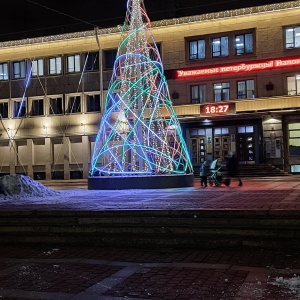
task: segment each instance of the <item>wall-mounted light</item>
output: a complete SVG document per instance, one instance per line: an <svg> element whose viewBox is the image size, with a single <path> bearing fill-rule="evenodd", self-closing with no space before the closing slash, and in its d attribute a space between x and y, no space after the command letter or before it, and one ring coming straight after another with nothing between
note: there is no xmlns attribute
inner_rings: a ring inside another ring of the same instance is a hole
<svg viewBox="0 0 300 300"><path fill-rule="evenodd" d="M80 125L81 126L83 127L83 135L85 135L85 124L81 122Z"/></svg>
<svg viewBox="0 0 300 300"><path fill-rule="evenodd" d="M7 129L6 127L6 133L9 139L12 140L13 139L13 135L14 133L12 129L8 127Z"/></svg>
<svg viewBox="0 0 300 300"><path fill-rule="evenodd" d="M43 125L43 128L46 132L46 138L47 136L47 126L45 125Z"/></svg>

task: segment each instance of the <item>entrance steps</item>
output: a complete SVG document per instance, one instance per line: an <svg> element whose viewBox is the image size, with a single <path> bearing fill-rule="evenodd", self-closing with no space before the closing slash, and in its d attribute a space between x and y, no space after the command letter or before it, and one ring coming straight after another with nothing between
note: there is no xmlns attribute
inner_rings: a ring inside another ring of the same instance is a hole
<svg viewBox="0 0 300 300"><path fill-rule="evenodd" d="M240 177L264 177L283 176L290 176L291 174L280 169L270 164L265 163L263 164L245 164L239 165L239 173ZM195 178L199 178L199 167L194 167L194 176Z"/></svg>
<svg viewBox="0 0 300 300"><path fill-rule="evenodd" d="M263 177L282 176L287 176L292 175L278 168L273 165L264 163L266 164L251 164L239 165L239 175L242 177Z"/></svg>
<svg viewBox="0 0 300 300"><path fill-rule="evenodd" d="M226 211L204 210L141 210L117 211L0 211L0 244L29 244L58 245L89 245L121 247L139 247L206 248L234 247L239 249L244 248L300 248L300 226L299 211L289 211L277 210L273 211L251 210L232 210Z"/></svg>

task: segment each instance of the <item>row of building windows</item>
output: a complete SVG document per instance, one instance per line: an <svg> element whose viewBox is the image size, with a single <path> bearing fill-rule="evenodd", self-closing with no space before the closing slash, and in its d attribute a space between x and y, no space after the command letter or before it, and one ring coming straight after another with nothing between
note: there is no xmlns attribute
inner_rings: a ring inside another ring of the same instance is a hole
<svg viewBox="0 0 300 300"><path fill-rule="evenodd" d="M64 69L66 74L77 73L82 71L86 72L91 71L99 71L99 52L92 52L88 53L84 53L83 55L77 54L68 55L64 57L63 56L51 57L47 58L27 59L22 60L18 61L0 63L0 81L8 80L9 78L14 79L20 79L30 77L35 77L47 75L62 75ZM112 69L116 56L118 50L108 50L104 52L104 68L108 69ZM9 73L11 74L9 77Z"/></svg>
<svg viewBox="0 0 300 300"><path fill-rule="evenodd" d="M66 114L71 114L87 112L101 112L100 95L99 93L95 93L91 94L80 94L74 95L38 97L22 99L0 100L0 118L7 118L11 117L15 118L29 116L59 115ZM236 99L251 99L257 97L254 79L252 79L236 81L237 95ZM213 92L213 101L217 102L231 100L230 95L230 82L218 82L212 84ZM190 88L191 104L204 103L208 101L207 96L207 84L199 84L195 85L191 85ZM287 95L300 95L300 74L287 77ZM48 106L44 105L48 102Z"/></svg>
<svg viewBox="0 0 300 300"><path fill-rule="evenodd" d="M244 99L255 98L255 85L253 79L248 79L250 80L237 81L237 99ZM230 100L230 82L219 82L217 83L213 83L213 100L216 102ZM207 84L201 84L199 85L191 85L191 103L203 103L207 101L206 92Z"/></svg>
<svg viewBox="0 0 300 300"><path fill-rule="evenodd" d="M83 72L95 71L99 71L99 52L87 52L89 53L75 54L45 58L30 59L26 59L18 61L0 63L0 81L8 80L9 78L14 79L20 79L32 77L37 77L47 75L59 75ZM117 49L103 50L104 57L103 62L103 67L108 70L112 69L114 65L117 53ZM156 44L158 52L160 52L160 45ZM150 55L153 54L154 49L150 49Z"/></svg>
<svg viewBox="0 0 300 300"><path fill-rule="evenodd" d="M99 52L87 52L89 53L78 54L74 54L63 56L50 57L46 58L28 59L17 61L0 63L0 81L4 81L10 79L22 79L32 77L36 77L48 75L59 75L83 72L95 71L99 71ZM113 68L117 53L117 49L103 51L104 56L103 63L103 67L108 70ZM160 53L160 45L156 44L158 50ZM151 50L150 54L155 50Z"/></svg>
<svg viewBox="0 0 300 300"><path fill-rule="evenodd" d="M89 52L87 53L70 55L45 58L30 59L17 61L0 63L0 80L18 79L48 75L62 75L64 70L66 74L77 73L83 71L99 71L99 52ZM250 32L221 34L220 36L206 36L195 39L189 39L188 43L189 47L189 60L195 60L204 59L210 56L213 58L229 56L233 54L237 56L247 54L254 53L255 49L255 30L251 28ZM300 47L300 26L289 26L284 28L285 49L292 49ZM117 53L117 49L103 50L104 56L103 65L105 69L112 69L114 64ZM210 55L208 51L207 45L210 45ZM157 44L158 51L160 52L160 44ZM9 72L11 75L9 78Z"/></svg>
<svg viewBox="0 0 300 300"><path fill-rule="evenodd" d="M38 97L22 99L0 100L0 118L7 118L11 117L15 118L29 116L59 115L66 114L70 114L86 112L101 112L100 95L99 93L95 93L91 94L81 94L75 95ZM251 99L257 97L255 83L254 79L236 81L237 90L236 99ZM218 82L216 83L212 83L213 93L213 101L217 102L222 101L232 100L230 97L230 82ZM190 95L192 104L200 103L204 103L208 101L207 96L207 84L190 85ZM287 78L287 95L300 95L300 73L299 75L289 76ZM44 104L49 102L48 109ZM11 113L9 113L9 108L11 105Z"/></svg>
<svg viewBox="0 0 300 300"><path fill-rule="evenodd" d="M236 99L251 99L257 97L255 82L252 78L247 80L236 81L236 86L237 90ZM217 102L222 101L231 100L230 95L230 82L218 82L212 84L213 92L213 101ZM196 103L203 103L207 101L207 84L200 84L198 85L191 85L191 89L190 93L191 97L191 103L195 104ZM287 78L287 95L300 95L300 73L299 75L289 76Z"/></svg>
<svg viewBox="0 0 300 300"><path fill-rule="evenodd" d="M214 37L210 36L205 36L195 39L189 40L189 60L195 60L204 59L208 57L216 58L217 57L227 57L233 55L239 56L241 55L254 53L255 49L255 29L245 33L233 33L223 34L219 36ZM300 26L291 26L283 28L284 36L284 45L285 49L289 49L300 48ZM211 45L208 48L207 45Z"/></svg>
<svg viewBox="0 0 300 300"><path fill-rule="evenodd" d="M204 59L209 56L208 50L206 45L211 45L211 57L215 58L216 57L225 57L229 56L232 52L231 46L233 43L234 52L235 50L235 55L241 55L254 52L253 32L248 32L250 33L240 34L234 35L232 34L216 37L205 36L205 37L195 40L189 41L189 59L191 60ZM231 43L231 41L232 40L235 42Z"/></svg>
<svg viewBox="0 0 300 300"><path fill-rule="evenodd" d="M91 94L85 95L79 94L77 95L65 95L65 98L63 95L55 96L28 98L22 99L0 100L0 118L8 118L10 117L17 118L29 116L60 115L65 114L71 114L87 112L101 112L100 94Z"/></svg>
<svg viewBox="0 0 300 300"><path fill-rule="evenodd" d="M250 125L246 125L248 126L237 126L237 133L244 134L249 133L253 133L254 131L254 126ZM228 127L217 127L213 128L213 134L216 135L228 135L229 133L230 132ZM206 134L205 129L201 129L197 128L198 129L190 129L190 135L193 136L205 136Z"/></svg>

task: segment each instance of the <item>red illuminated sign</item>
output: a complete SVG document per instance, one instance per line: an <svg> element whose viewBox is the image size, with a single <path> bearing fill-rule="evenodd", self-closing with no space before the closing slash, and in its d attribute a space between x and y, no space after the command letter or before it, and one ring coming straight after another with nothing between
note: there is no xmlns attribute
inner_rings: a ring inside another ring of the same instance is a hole
<svg viewBox="0 0 300 300"><path fill-rule="evenodd" d="M204 76L215 75L238 73L244 72L259 71L278 68L285 68L297 66L300 66L300 57L294 57L292 58L286 58L269 60L249 62L242 63L236 64L231 64L220 66L204 68L192 69L186 69L176 70L176 78L179 79L198 77Z"/></svg>
<svg viewBox="0 0 300 300"><path fill-rule="evenodd" d="M209 104L204 104L200 105L200 115L214 115L231 114L236 112L235 107L235 103L211 103Z"/></svg>

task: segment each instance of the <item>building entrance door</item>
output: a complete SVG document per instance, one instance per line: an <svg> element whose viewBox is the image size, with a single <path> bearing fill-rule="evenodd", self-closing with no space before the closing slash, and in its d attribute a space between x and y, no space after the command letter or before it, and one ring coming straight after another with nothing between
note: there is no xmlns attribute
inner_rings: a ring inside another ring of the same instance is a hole
<svg viewBox="0 0 300 300"><path fill-rule="evenodd" d="M214 159L220 159L221 161L225 161L229 154L229 151L230 139L229 135L219 135L214 137Z"/></svg>
<svg viewBox="0 0 300 300"><path fill-rule="evenodd" d="M190 144L191 154L191 158L193 166L198 166L203 162L206 160L206 137L204 136L198 136L200 137L191 138L190 140L191 146Z"/></svg>
<svg viewBox="0 0 300 300"><path fill-rule="evenodd" d="M254 133L244 133L242 134L237 134L237 158L239 162L244 163L254 163L255 161L255 138Z"/></svg>

